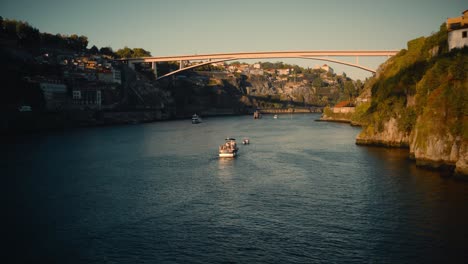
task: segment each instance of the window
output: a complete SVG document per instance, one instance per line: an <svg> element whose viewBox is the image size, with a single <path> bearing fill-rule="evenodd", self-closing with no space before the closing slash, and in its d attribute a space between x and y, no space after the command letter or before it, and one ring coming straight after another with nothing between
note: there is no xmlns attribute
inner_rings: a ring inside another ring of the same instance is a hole
<svg viewBox="0 0 468 264"><path fill-rule="evenodd" d="M462 34L462 38L467 38L467 31L463 31Z"/></svg>
<svg viewBox="0 0 468 264"><path fill-rule="evenodd" d="M73 99L81 99L81 91L73 91Z"/></svg>

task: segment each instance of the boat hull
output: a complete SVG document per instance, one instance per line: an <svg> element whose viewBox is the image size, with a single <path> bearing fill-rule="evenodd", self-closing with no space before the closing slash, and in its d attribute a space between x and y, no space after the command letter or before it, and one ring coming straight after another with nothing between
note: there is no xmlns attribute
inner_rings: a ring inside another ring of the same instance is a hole
<svg viewBox="0 0 468 264"><path fill-rule="evenodd" d="M219 157L224 158L232 158L237 156L237 152L232 152L234 153L219 153Z"/></svg>

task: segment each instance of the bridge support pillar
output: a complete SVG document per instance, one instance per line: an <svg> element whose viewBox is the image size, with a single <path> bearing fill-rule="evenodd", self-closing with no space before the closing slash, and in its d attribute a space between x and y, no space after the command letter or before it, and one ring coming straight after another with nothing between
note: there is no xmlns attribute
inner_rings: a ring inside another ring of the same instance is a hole
<svg viewBox="0 0 468 264"><path fill-rule="evenodd" d="M135 70L135 66L134 63L133 63L129 61L128 62L129 69L130 68L134 70Z"/></svg>
<svg viewBox="0 0 468 264"><path fill-rule="evenodd" d="M157 66L156 62L152 62L151 65L151 67L153 71L155 77L157 80L158 75L157 74Z"/></svg>
<svg viewBox="0 0 468 264"><path fill-rule="evenodd" d="M183 69L185 66L185 64L183 60L180 60L179 63L179 69Z"/></svg>

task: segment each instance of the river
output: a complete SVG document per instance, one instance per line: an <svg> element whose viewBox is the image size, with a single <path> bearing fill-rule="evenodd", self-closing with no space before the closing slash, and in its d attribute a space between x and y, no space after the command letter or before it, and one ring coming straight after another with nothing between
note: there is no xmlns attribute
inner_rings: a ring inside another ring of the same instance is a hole
<svg viewBox="0 0 468 264"><path fill-rule="evenodd" d="M4 204L2 218L7 255L16 262L49 263L357 263L399 263L462 262L468 251L468 182L442 177L439 173L417 168L407 157L407 150L356 146L354 140L361 129L338 123L314 122L319 116L315 114L280 115L277 120L268 115L258 121L249 116L203 118L203 123L194 125L188 120L182 120L110 127L85 128L13 139L2 146L2 189ZM217 148L227 136L237 138L240 144L242 137L250 137L251 145L239 145L239 156L234 159L218 159Z"/></svg>

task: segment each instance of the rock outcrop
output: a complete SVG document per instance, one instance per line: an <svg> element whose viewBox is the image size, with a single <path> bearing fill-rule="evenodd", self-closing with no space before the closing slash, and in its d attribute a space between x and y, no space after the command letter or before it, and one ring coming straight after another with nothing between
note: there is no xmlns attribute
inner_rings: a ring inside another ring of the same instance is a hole
<svg viewBox="0 0 468 264"><path fill-rule="evenodd" d="M466 141L464 141L458 149L458 153L459 157L455 165L455 171L454 171L456 175L468 175L468 145Z"/></svg>
<svg viewBox="0 0 468 264"><path fill-rule="evenodd" d="M356 140L356 144L363 145L371 145L391 147L409 147L409 142L410 134L400 131L397 125L397 121L395 118L391 118L391 119L383 124L383 130L379 132L373 126L369 126L365 127L361 133L357 136Z"/></svg>

